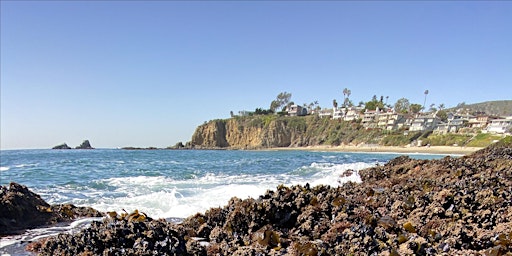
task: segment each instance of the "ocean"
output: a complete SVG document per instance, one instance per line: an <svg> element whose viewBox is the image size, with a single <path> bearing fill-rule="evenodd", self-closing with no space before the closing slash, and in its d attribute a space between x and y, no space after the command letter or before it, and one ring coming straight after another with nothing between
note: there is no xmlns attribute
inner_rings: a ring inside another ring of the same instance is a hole
<svg viewBox="0 0 512 256"><path fill-rule="evenodd" d="M289 186L308 183L312 186L320 184L336 186L348 181L361 182L357 170L382 164L400 155L392 153L367 153L325 152L295 150L261 151L201 150L133 150L111 149L77 150L46 150L0 150L0 184L6 186L11 182L21 183L39 195L50 204L69 203L79 206L89 206L101 211L131 212L136 209L154 218L180 219L199 212L203 212L212 207L222 207L233 197L244 199L250 197L256 198L281 184ZM80 220L66 226L31 230L20 236L7 237L0 239L0 255L21 253L23 243L60 232L71 232L87 224L89 220ZM427 159L441 158L446 155L428 154L409 154L412 158ZM341 176L348 169L356 171L349 176Z"/></svg>

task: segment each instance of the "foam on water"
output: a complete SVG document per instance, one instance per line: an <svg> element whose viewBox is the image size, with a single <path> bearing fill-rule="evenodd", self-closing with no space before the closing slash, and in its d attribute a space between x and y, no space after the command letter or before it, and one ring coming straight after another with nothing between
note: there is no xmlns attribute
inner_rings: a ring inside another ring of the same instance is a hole
<svg viewBox="0 0 512 256"><path fill-rule="evenodd" d="M125 210L129 212L137 209L155 218L161 218L178 217L183 218L199 212L203 212L212 207L222 207L233 197L244 199L249 197L256 198L269 190L274 190L278 185L283 184L288 186L295 185L304 185L308 183L313 186L322 184L334 187L348 181L361 182L357 170L376 165L362 162L346 164L318 163L314 162L309 166L304 166L294 171L277 175L264 174L256 175L250 175L246 174L234 175L207 173L201 177L196 177L195 179L177 180L165 177L150 177L142 176L105 179L101 181L114 188L112 192L106 192L101 196L96 196L97 200L93 202L81 203L79 199L73 203L80 205L87 205L102 211L120 211ZM355 170L349 177L340 177L348 169Z"/></svg>
<svg viewBox="0 0 512 256"><path fill-rule="evenodd" d="M0 169L0 171L8 171L10 168L7 166L1 166Z"/></svg>

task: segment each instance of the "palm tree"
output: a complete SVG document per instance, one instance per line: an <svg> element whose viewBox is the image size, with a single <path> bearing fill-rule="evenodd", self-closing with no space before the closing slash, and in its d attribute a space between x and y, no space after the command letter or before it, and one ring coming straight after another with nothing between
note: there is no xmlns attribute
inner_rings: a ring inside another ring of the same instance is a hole
<svg viewBox="0 0 512 256"><path fill-rule="evenodd" d="M337 109L338 105L337 101L335 100L337 99L333 99L333 105L334 109Z"/></svg>
<svg viewBox="0 0 512 256"><path fill-rule="evenodd" d="M426 99L427 96L429 92L429 90L425 90L424 92L425 96L424 100L423 109L425 109Z"/></svg>
<svg viewBox="0 0 512 256"><path fill-rule="evenodd" d="M346 107L348 102L348 99L351 93L351 90L347 88L344 88L343 92L344 98L343 106Z"/></svg>

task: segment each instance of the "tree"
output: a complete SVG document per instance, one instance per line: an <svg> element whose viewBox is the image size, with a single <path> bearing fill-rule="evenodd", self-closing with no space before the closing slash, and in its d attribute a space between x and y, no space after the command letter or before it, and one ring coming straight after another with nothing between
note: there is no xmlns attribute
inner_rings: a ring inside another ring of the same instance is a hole
<svg viewBox="0 0 512 256"><path fill-rule="evenodd" d="M410 112L416 114L420 112L423 107L421 106L423 105L417 104L411 104L410 107Z"/></svg>
<svg viewBox="0 0 512 256"><path fill-rule="evenodd" d="M424 103L422 109L425 109L426 99L429 92L429 90L425 90L424 93L425 94Z"/></svg>
<svg viewBox="0 0 512 256"><path fill-rule="evenodd" d="M376 110L377 108L382 109L384 109L384 103L382 102L382 98L381 96L381 101L377 100L377 96L375 94L372 98L372 100L365 103L365 109L368 110Z"/></svg>
<svg viewBox="0 0 512 256"><path fill-rule="evenodd" d="M260 108L256 108L254 112L254 115L266 115L275 113L270 109L266 110Z"/></svg>
<svg viewBox="0 0 512 256"><path fill-rule="evenodd" d="M290 101L292 95L291 93L283 92L282 92L277 95L276 99L272 101L270 105L270 109L274 112L275 112L280 109L281 109L286 106L287 106Z"/></svg>
<svg viewBox="0 0 512 256"><path fill-rule="evenodd" d="M396 112L401 113L406 113L408 112L410 107L410 103L408 99L404 98L401 98L394 104L394 108Z"/></svg>
<svg viewBox="0 0 512 256"><path fill-rule="evenodd" d="M442 120L440 121L446 122L447 120L447 116L448 118L447 112L444 110L440 109L437 113L436 116L440 118Z"/></svg>
<svg viewBox="0 0 512 256"><path fill-rule="evenodd" d="M435 103L433 103L430 105L429 112L436 112L437 110L436 106L435 108Z"/></svg>
<svg viewBox="0 0 512 256"><path fill-rule="evenodd" d="M350 101L349 102L349 97L351 93L351 90L347 88L344 88L343 92L344 98L343 106L346 107L349 105Z"/></svg>
<svg viewBox="0 0 512 256"><path fill-rule="evenodd" d="M337 99L333 99L333 108L336 109L338 108L338 104L336 100Z"/></svg>

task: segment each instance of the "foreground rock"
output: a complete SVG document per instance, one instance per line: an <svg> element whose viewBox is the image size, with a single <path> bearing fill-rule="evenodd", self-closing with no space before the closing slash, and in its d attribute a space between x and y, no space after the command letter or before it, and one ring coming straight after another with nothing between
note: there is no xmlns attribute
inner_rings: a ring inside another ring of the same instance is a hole
<svg viewBox="0 0 512 256"><path fill-rule="evenodd" d="M81 207L76 207L70 204L56 205L50 205L43 200L40 196L30 191L27 187L14 183L10 183L9 187L0 186L0 236L20 233L27 229L54 224L60 222L70 221L80 217L98 217L103 214L91 208Z"/></svg>
<svg viewBox="0 0 512 256"><path fill-rule="evenodd" d="M257 199L232 199L224 208L213 208L204 213L191 216L178 225L142 217L138 213L124 218L113 217L73 235L65 234L50 238L33 246L33 250L43 255L113 255L117 254L150 255L360 255L504 255L512 251L512 142L509 140L467 156L459 158L446 157L440 160L414 160L404 156L395 159L384 165L360 171L363 184L347 183L337 188L326 186L280 186L274 191L268 191Z"/></svg>

